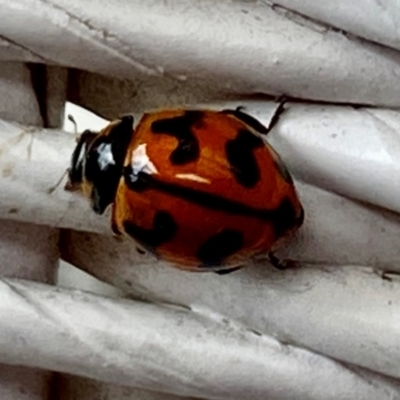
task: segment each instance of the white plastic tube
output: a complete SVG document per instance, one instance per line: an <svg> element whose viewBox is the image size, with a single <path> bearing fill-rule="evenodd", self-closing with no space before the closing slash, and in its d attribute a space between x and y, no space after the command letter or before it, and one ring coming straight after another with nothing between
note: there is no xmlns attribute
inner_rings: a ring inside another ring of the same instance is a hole
<svg viewBox="0 0 400 400"><path fill-rule="evenodd" d="M322 2L318 0L274 0L273 3L297 12L303 15L349 33L399 50L400 48L399 30L400 20L400 6L398 0L385 0L384 2L375 0L365 0L361 2L350 2L346 0L339 0L332 2Z"/></svg>
<svg viewBox="0 0 400 400"><path fill-rule="evenodd" d="M230 275L218 277L214 274L182 272L174 269L164 263L157 262L151 257L138 254L132 241L127 240L123 243L116 243L113 239L98 235L74 232L62 238L62 256L68 261L102 280L112 284L137 297L153 301L159 301L189 306L209 312L218 312L228 319L239 321L249 328L274 337L284 343L291 343L346 362L400 378L400 350L398 338L400 334L400 283L396 278L391 282L383 279L370 268L351 266L352 259L346 267L324 264L317 267L303 264L301 268L284 271L276 271L266 263L247 267ZM313 248L318 258L318 247Z"/></svg>
<svg viewBox="0 0 400 400"><path fill-rule="evenodd" d="M217 2L209 0L189 4L184 0L169 2L145 2L138 0L123 0L111 3L106 0L59 0L55 1L27 0L12 2L1 0L0 36L30 52L30 57L39 57L47 63L68 66L134 80L141 76L162 76L178 81L200 79L229 93L267 93L273 95L284 94L302 98L335 102L350 102L398 107L400 102L397 90L400 72L400 54L391 50L351 40L338 33L286 17L263 2ZM18 56L13 48L3 53L3 59L14 59Z"/></svg>
<svg viewBox="0 0 400 400"><path fill-rule="evenodd" d="M106 299L76 291L67 291L43 285L4 279L0 284L0 361L12 364L21 364L86 376L108 382L153 389L171 393L211 399L294 399L298 400L343 399L399 399L400 388L399 384L366 371L354 370L322 357L288 345L282 345L268 337L254 333L217 316L211 319L194 312L129 301Z"/></svg>

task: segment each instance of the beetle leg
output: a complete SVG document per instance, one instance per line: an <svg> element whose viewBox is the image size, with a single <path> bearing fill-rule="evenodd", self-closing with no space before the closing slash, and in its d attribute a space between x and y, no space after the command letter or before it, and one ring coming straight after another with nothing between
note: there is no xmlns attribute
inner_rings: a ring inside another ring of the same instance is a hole
<svg viewBox="0 0 400 400"><path fill-rule="evenodd" d="M283 113L285 110L285 105L287 101L287 99L285 95L280 96L277 101L279 103L273 115L267 128L267 133L264 134L267 135L276 125L279 121L280 117Z"/></svg>
<svg viewBox="0 0 400 400"><path fill-rule="evenodd" d="M224 269L216 271L214 271L216 274L221 275L225 275L233 272L238 270L242 268L244 266L237 266L239 267L235 267L228 269Z"/></svg>

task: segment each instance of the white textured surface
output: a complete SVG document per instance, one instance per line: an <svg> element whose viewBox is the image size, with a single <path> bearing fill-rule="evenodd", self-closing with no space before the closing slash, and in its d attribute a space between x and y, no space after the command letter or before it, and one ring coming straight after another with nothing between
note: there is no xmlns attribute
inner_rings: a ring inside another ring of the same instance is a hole
<svg viewBox="0 0 400 400"><path fill-rule="evenodd" d="M298 105L291 107L270 139L294 173L306 211L306 223L291 246L281 252L302 262L302 269L284 272L273 271L266 265L253 266L226 277L183 273L135 253L131 242L118 243L110 237L109 220L93 215L86 201L62 190L62 184L53 194L47 194L66 169L74 142L73 136L0 121L0 216L14 221L2 225L0 255L11 255L13 263L2 262L2 272L39 279L52 261L56 246L43 227L29 228L18 220L101 233L106 236L65 230L60 240L63 257L131 295L187 305L192 311L176 311L130 302L119 302L22 283L0 284L1 361L50 368L104 380L182 393L199 393L210 398L248 397L247 384L269 399L399 398L399 379L392 383L378 373L399 377L399 281L387 282L372 273L372 268L399 270L399 183L399 114L393 111ZM363 103L380 106L399 106L399 53L336 31L260 1L188 1L26 0L10 2L0 0L0 60L38 60L87 70L81 73L69 73L69 88L65 93L66 70L50 68L46 91L51 126L58 125L61 103L66 95L110 118L132 111L136 114L155 106L197 104L237 94L239 103L266 122L271 114L271 103L241 101L249 93L287 94L314 100ZM394 0L357 2L277 1L353 34L398 48L397 7ZM0 116L11 120L38 124L38 109L24 65L3 63L0 67ZM11 368L0 383L0 396L25 395L21 369L6 387ZM28 397L34 399L42 382L34 370ZM98 397L112 398L120 394L99 388ZM92 75L86 71L100 72L108 76ZM94 127L79 123L79 129ZM122 391L129 399L136 395Z"/></svg>
<svg viewBox="0 0 400 400"><path fill-rule="evenodd" d="M29 50L25 49L19 45L12 42L4 38L0 38L0 58L7 60L13 60L11 61L18 60L28 62L42 62L45 61L41 59L41 57L33 54Z"/></svg>
<svg viewBox="0 0 400 400"><path fill-rule="evenodd" d="M136 297L185 305L206 310L213 310L230 319L239 321L249 328L275 337L283 343L290 343L351 363L400 378L399 340L400 328L399 322L400 288L398 279L391 282L382 279L369 268L347 265L342 267L325 264L315 267L306 264L298 270L276 271L267 264L252 266L227 276L219 277L213 274L196 274L177 271L162 263L154 264L150 256L140 256L129 242L121 244L101 236L74 232L68 237L62 239L68 244L62 255L70 262L82 268L103 280L113 284ZM94 254L99 247L105 250Z"/></svg>
<svg viewBox="0 0 400 400"><path fill-rule="evenodd" d="M190 7L185 0L170 2L149 2L126 0L110 2L106 0L60 0L56 1L28 0L13 2L1 0L0 35L50 62L134 80L141 76L163 76L182 81L200 78L224 91L245 94L252 93L285 94L297 97L336 102L350 102L396 106L400 105L397 88L400 74L400 55L389 50L350 40L341 34L290 19L261 2L218 2L207 0ZM5 50L3 59L15 58L15 50L9 55Z"/></svg>
<svg viewBox="0 0 400 400"><path fill-rule="evenodd" d="M86 378L68 375L61 375L58 379L58 383L57 400L101 400L107 400L105 399L115 400L194 400L194 398L183 397L175 395L151 391L131 387L112 384Z"/></svg>
<svg viewBox="0 0 400 400"><path fill-rule="evenodd" d="M23 363L27 365L65 372L71 372L105 381L213 399L304 399L395 399L400 398L399 384L365 371L349 369L338 363L289 345L283 345L268 337L243 328L217 315L202 315L195 312L130 301L114 300L92 296L78 291L65 291L47 286L7 279L0 282L0 360L13 364Z"/></svg>
<svg viewBox="0 0 400 400"><path fill-rule="evenodd" d="M396 0L367 0L352 2L345 0L328 1L312 0L274 0L273 4L283 6L291 10L296 11L303 15L326 24L363 38L395 48L400 50L400 3Z"/></svg>
<svg viewBox="0 0 400 400"><path fill-rule="evenodd" d="M2 277L9 277L20 278L49 283L54 283L56 270L58 264L59 254L57 246L58 240L58 231L42 225L36 225L20 222L5 220L0 220L0 273Z"/></svg>
<svg viewBox="0 0 400 400"><path fill-rule="evenodd" d="M279 147L286 156L288 167L298 173L298 177L309 183L346 196L400 212L400 181L393 178L400 175L400 165L399 161L400 147L400 113L392 110L343 107L304 106L289 110L282 120L281 129L282 134L271 137L271 143Z"/></svg>
<svg viewBox="0 0 400 400"><path fill-rule="evenodd" d="M56 227L61 226L88 227L88 222L91 218L96 229L109 222L104 218L96 218L92 212L88 213L89 205L85 198L64 191L65 179L55 192L50 194L49 190L56 185L65 172L69 165L71 154L76 143L74 135L50 130L41 130L40 128L26 127L16 124L0 121L0 129L2 133L0 141L0 160L2 193L4 197L0 205L0 215L7 218L47 224Z"/></svg>
<svg viewBox="0 0 400 400"><path fill-rule="evenodd" d="M0 118L27 124L38 125L42 123L35 94L31 86L31 78L29 70L25 64L13 62L4 62L0 64L0 98L4 99L0 103Z"/></svg>
<svg viewBox="0 0 400 400"><path fill-rule="evenodd" d="M132 241L120 244L110 237L109 218L97 217L90 211L86 200L74 194L64 192L61 186L51 195L47 191L65 171L74 142L74 136L54 131L39 131L3 122L1 168L11 168L11 172L2 176L1 185L7 189L1 193L0 211L10 218L57 226L104 233L109 236L99 237L71 232L62 239L63 255L67 260L129 293L153 300L161 300L219 312L229 319L241 321L247 327L296 345L395 377L400 377L400 367L398 343L399 328L396 323L399 300L396 296L398 283L384 281L372 272L372 267L399 270L397 238L400 234L398 217L305 184L297 183L306 213L305 225L284 255L289 255L305 263L320 264L322 269L305 268L285 273L272 273L267 266L257 266L226 277L186 274L161 264L154 266L154 260L136 255ZM294 174L312 182L313 165L326 159L335 134L357 131L375 164L374 169L379 172L379 165L386 163L386 125L371 123L360 117L367 111L331 107L319 108L292 105L270 138L284 159L291 164ZM370 195L374 184L381 185L380 201L385 205L396 206L389 186L376 174L374 183L368 170L362 168L363 157L355 157L349 149L352 145L339 147L338 169L346 162L351 166L348 176L343 175L337 190L365 201L377 201ZM266 123L275 104L240 102ZM313 182L323 187L325 180L332 179L331 168ZM389 124L396 120L397 113L380 112ZM326 396L337 396L336 386L326 386ZM65 372L83 374L81 368L76 365ZM360 265L360 269L347 267L340 269L334 265ZM314 146L310 147L308 138L314 134ZM79 365L85 357L75 360ZM364 135L367 126L371 132ZM396 165L394 156L390 161Z"/></svg>
<svg viewBox="0 0 400 400"><path fill-rule="evenodd" d="M0 276L16 277L45 282L49 283L54 282L55 271L58 261L58 252L56 246L58 232L44 226L37 226L25 223L0 220ZM0 399L9 400L47 400L52 373L46 371L30 368L24 368L0 364ZM5 345L13 352L12 340L10 340ZM0 296L1 301L5 300Z"/></svg>

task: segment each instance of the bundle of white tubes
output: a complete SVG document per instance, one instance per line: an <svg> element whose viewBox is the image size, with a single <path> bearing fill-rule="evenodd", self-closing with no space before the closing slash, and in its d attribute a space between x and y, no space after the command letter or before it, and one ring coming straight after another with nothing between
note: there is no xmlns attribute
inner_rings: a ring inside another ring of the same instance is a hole
<svg viewBox="0 0 400 400"><path fill-rule="evenodd" d="M352 3L342 0L329 4L315 0L239 1L189 1L23 0L16 2L0 1L0 364L0 398L16 400L73 399L228 399L311 400L330 399L400 399L400 223L400 43L399 38L400 7L395 0ZM283 94L290 98L280 121L268 138L294 177L305 212L305 224L278 256L297 260L301 267L277 272L268 264L252 264L227 276L183 272L147 255L138 254L132 240L116 240L111 233L109 212L102 216L94 215L86 198L64 190L65 176L77 135L64 129L66 101L101 115L96 121L75 116L79 130L98 129L127 112L138 118L146 110L176 105L217 109L241 106L267 126L276 106L275 97ZM57 278L61 259L116 289L113 296L93 293L77 281L67 287Z"/></svg>

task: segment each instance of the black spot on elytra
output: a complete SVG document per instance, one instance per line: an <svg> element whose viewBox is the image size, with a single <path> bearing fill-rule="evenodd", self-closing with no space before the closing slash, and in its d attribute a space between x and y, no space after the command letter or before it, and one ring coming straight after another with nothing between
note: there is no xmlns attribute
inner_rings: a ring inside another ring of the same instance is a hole
<svg viewBox="0 0 400 400"><path fill-rule="evenodd" d="M272 128L278 121L280 116L284 110L283 106L284 104L284 100L278 107L273 116L271 120L270 127L267 128L256 119L250 115L241 111L241 108L239 107L234 110L230 109L220 111L225 114L229 114L234 116L238 119L257 132L264 135L268 134ZM280 174L285 181L291 184L293 183L292 178L282 160L277 156L278 158L274 161L277 169Z"/></svg>
<svg viewBox="0 0 400 400"><path fill-rule="evenodd" d="M155 134L165 134L173 136L178 140L178 144L171 154L170 159L171 163L175 165L180 165L195 161L199 158L200 150L198 141L191 128L195 126L201 127L203 116L203 112L194 110L187 111L181 116L154 121L151 125L151 131Z"/></svg>
<svg viewBox="0 0 400 400"><path fill-rule="evenodd" d="M209 238L206 242L201 245L196 254L197 257L202 263L201 267L219 266L223 263L224 259L234 254L243 247L243 236L241 232L230 229L224 229L219 233Z"/></svg>
<svg viewBox="0 0 400 400"><path fill-rule="evenodd" d="M228 140L225 146L226 155L232 172L234 175L238 183L247 188L253 187L260 181L260 170L254 155L254 149L264 146L264 143L261 138L247 130L243 129L238 132L236 139Z"/></svg>
<svg viewBox="0 0 400 400"><path fill-rule="evenodd" d="M234 110L230 109L222 110L221 112L225 114L229 114L234 116L241 121L256 131L261 134L267 135L269 131L267 127L266 127L262 124L256 119L250 115L240 110L240 106L238 108Z"/></svg>
<svg viewBox="0 0 400 400"><path fill-rule="evenodd" d="M125 232L134 239L146 249L152 252L160 245L169 241L173 238L177 231L177 225L171 214L166 211L157 211L153 220L153 228L148 229L138 226L130 221L125 221L124 226Z"/></svg>
<svg viewBox="0 0 400 400"><path fill-rule="evenodd" d="M285 198L276 210L273 220L273 224L276 237L282 237L288 231L302 224L304 216L303 210L301 210L300 216L297 216L297 212L295 207L289 199Z"/></svg>

